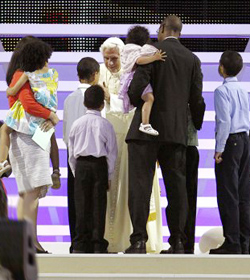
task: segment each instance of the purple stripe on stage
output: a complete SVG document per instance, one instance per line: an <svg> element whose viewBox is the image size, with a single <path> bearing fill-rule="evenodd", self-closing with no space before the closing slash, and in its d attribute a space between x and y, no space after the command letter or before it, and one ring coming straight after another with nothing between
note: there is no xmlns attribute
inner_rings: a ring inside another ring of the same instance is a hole
<svg viewBox="0 0 250 280"><path fill-rule="evenodd" d="M216 183L214 179L199 179L198 182L198 196L201 197L216 197Z"/></svg>
<svg viewBox="0 0 250 280"><path fill-rule="evenodd" d="M66 149L64 150L59 150L60 167L67 167L67 151Z"/></svg>
<svg viewBox="0 0 250 280"><path fill-rule="evenodd" d="M199 164L199 168L214 168L214 160L213 158L214 154L214 150L200 150L199 153L200 157Z"/></svg>
<svg viewBox="0 0 250 280"><path fill-rule="evenodd" d="M216 197L216 184L215 180L211 179L199 179L198 184L198 197ZM166 197L166 193L164 184L163 179L159 179L159 183L161 188L161 197Z"/></svg>
<svg viewBox="0 0 250 280"><path fill-rule="evenodd" d="M40 242L71 242L70 237L71 236L38 236L39 243Z"/></svg>
<svg viewBox="0 0 250 280"><path fill-rule="evenodd" d="M221 221L219 215L218 209L216 208L202 208L198 209L196 217L196 226L221 226ZM163 226L167 226L167 223L165 209L162 209L162 220Z"/></svg>
<svg viewBox="0 0 250 280"><path fill-rule="evenodd" d="M59 77L59 81L78 81L79 79L77 75L77 63L73 63L71 64L49 64L50 68L53 68L57 70Z"/></svg>
<svg viewBox="0 0 250 280"><path fill-rule="evenodd" d="M68 225L68 208L66 207L40 207L38 213L38 221L39 221L38 225Z"/></svg>
<svg viewBox="0 0 250 280"><path fill-rule="evenodd" d="M218 64L210 65L212 64L204 64L204 62L201 66L202 71L203 75L203 81L221 81L222 83L222 79L218 72Z"/></svg>
<svg viewBox="0 0 250 280"><path fill-rule="evenodd" d="M214 94L210 92L203 92L203 94L202 94L206 104L206 110L209 111L214 111Z"/></svg>
<svg viewBox="0 0 250 280"><path fill-rule="evenodd" d="M202 130L198 131L198 138L201 139L214 139L215 135L215 122L213 121L207 121L205 122L204 122L202 126Z"/></svg>
<svg viewBox="0 0 250 280"><path fill-rule="evenodd" d="M3 110L9 109L8 99L6 97L6 92L2 92L1 90L0 95L0 109Z"/></svg>

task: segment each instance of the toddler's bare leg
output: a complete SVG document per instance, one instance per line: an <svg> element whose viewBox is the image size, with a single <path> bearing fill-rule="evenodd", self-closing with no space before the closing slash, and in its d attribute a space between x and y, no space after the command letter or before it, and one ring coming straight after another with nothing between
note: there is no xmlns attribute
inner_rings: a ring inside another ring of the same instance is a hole
<svg viewBox="0 0 250 280"><path fill-rule="evenodd" d="M152 107L152 106L154 102L154 97L152 93L147 93L142 96L143 101L144 99L144 104L142 108L142 122L145 126L145 124L149 124L149 120Z"/></svg>
<svg viewBox="0 0 250 280"><path fill-rule="evenodd" d="M10 143L10 134L13 130L10 128L4 123L1 128L0 131L1 132L0 135L0 162L5 162L3 161L7 160L9 151Z"/></svg>

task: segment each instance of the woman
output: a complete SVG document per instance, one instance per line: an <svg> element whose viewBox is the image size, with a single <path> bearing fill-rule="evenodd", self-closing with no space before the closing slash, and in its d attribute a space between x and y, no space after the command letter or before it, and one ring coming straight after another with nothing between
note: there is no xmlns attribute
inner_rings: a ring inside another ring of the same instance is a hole
<svg viewBox="0 0 250 280"><path fill-rule="evenodd" d="M123 251L130 245L129 238L132 231L132 227L129 214L128 205L128 161L127 146L125 142L125 138L133 117L134 109L125 115L123 112L123 101L117 98L120 86L120 79L122 72L120 57L124 44L119 38L111 37L101 45L100 49L105 63L100 65L100 75L99 84L105 88L106 92L106 116L113 126L117 137L118 153L115 170L108 196L106 223L105 237L109 242L109 252L119 252ZM162 247L162 225L160 201L160 190L157 174L154 179L154 183L150 206L150 214L147 226L147 230L149 238L147 244L147 252L153 252L157 253L161 251Z"/></svg>
<svg viewBox="0 0 250 280"><path fill-rule="evenodd" d="M34 244L38 253L47 253L38 242L37 237L37 219L39 198L44 197L46 194L48 187L52 186L52 183L49 166L49 159L50 157L49 150L45 151L32 140L30 135L14 131L11 134L11 145L9 154L13 172L15 176L18 188L19 198L17 209L17 215L19 220L28 219L33 223L34 229ZM34 116L46 119L42 126L42 130L47 130L53 126L52 122L48 119L51 113L51 111L35 101L33 93L28 82L26 82L17 95L9 97L10 108L18 98L23 106L25 111ZM21 68L20 62L20 58L25 50L25 45L32 40L39 40L33 37L26 37L21 40L14 52L7 72L7 83L11 88L19 79L23 72L18 69Z"/></svg>

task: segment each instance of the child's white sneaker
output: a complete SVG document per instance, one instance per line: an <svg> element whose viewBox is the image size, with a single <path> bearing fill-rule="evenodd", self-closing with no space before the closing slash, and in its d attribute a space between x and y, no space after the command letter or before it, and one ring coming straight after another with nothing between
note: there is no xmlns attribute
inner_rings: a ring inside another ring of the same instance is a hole
<svg viewBox="0 0 250 280"><path fill-rule="evenodd" d="M10 170L11 172L11 166L7 160L6 160L0 163L0 178L4 176L4 175L8 176L9 172Z"/></svg>
<svg viewBox="0 0 250 280"><path fill-rule="evenodd" d="M139 129L141 132L155 136L158 136L159 134L157 130L153 129L151 125L149 124L145 124L145 125L141 123Z"/></svg>

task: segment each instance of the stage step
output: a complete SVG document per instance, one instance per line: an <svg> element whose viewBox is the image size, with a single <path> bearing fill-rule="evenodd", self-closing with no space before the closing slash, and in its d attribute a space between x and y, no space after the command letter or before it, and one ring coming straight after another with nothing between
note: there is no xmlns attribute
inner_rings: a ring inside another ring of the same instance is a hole
<svg viewBox="0 0 250 280"><path fill-rule="evenodd" d="M37 257L39 272L39 279L44 280L48 280L85 279L89 279L93 280L98 279L153 279L175 279L173 280L183 279L187 280L192 279L204 279L208 280L213 279L250 279L250 256L241 255L237 256L233 255L228 256L192 255L154 255L150 254L144 255L125 255L121 254L107 255L91 255L87 254L71 255L38 255Z"/></svg>

